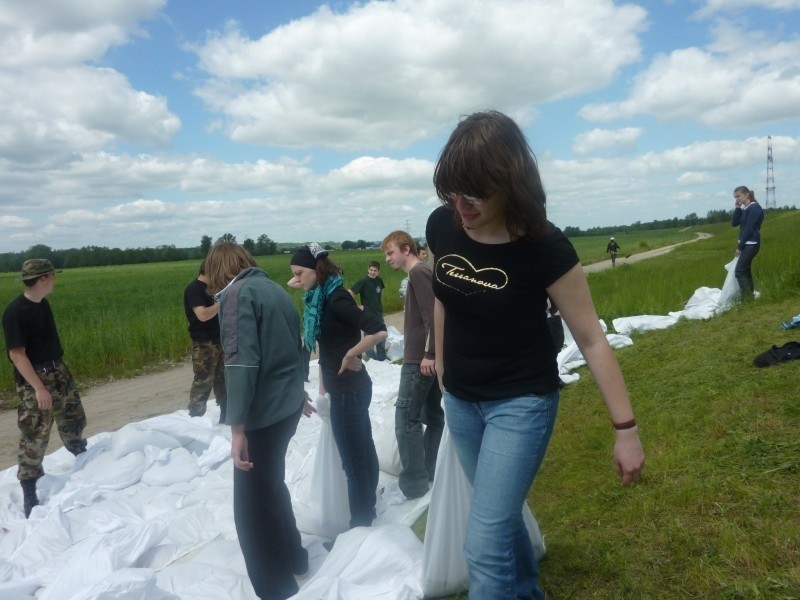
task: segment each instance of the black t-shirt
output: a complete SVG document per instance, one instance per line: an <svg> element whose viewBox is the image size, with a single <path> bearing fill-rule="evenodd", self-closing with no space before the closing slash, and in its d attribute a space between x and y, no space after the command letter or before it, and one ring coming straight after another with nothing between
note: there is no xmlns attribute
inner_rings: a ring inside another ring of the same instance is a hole
<svg viewBox="0 0 800 600"><path fill-rule="evenodd" d="M339 287L328 298L323 307L319 341L319 363L325 389L330 392L354 391L363 383L369 381L369 376L365 368L360 371L345 371L342 375L338 375L342 360L349 349L356 345L361 339L361 332L371 334L386 330L386 327L378 317L368 311L360 309L352 297L343 287Z"/></svg>
<svg viewBox="0 0 800 600"><path fill-rule="evenodd" d="M24 347L27 357L33 365L52 360L60 359L63 354L53 314L47 299L43 299L39 302L33 302L21 294L10 303L3 314L3 325L6 347L8 349Z"/></svg>
<svg viewBox="0 0 800 600"><path fill-rule="evenodd" d="M553 226L550 233L541 238L519 240L503 244L485 244L474 241L454 222L452 210L440 206L428 219L426 237L435 259L433 282L434 295L445 306L444 343L444 387L459 399L471 401L494 400L530 394L542 394L554 391L558 387L557 352L546 322L547 288L577 264L579 259L572 245L559 229Z"/></svg>
<svg viewBox="0 0 800 600"><path fill-rule="evenodd" d="M220 338L220 332L218 316L216 315L212 318L204 322L197 318L193 308L198 306L209 307L214 304L213 298L207 294L207 284L195 278L186 288L184 292L184 309L189 325L188 329L190 336L193 341L218 341Z"/></svg>
<svg viewBox="0 0 800 600"><path fill-rule="evenodd" d="M360 294L361 303L364 307L364 310L380 317L383 315L382 298L382 293L385 288L384 283L379 275L373 278L365 276L354 284L350 289L356 294Z"/></svg>

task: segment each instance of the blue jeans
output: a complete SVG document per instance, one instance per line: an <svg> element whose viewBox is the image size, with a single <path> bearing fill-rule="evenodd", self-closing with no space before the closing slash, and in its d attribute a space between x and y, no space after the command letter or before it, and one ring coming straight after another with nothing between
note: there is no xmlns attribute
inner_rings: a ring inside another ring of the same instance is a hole
<svg viewBox="0 0 800 600"><path fill-rule="evenodd" d="M400 383L395 415L395 431L402 468L399 478L399 486L404 495L409 498L417 498L428 492L428 482L433 480L438 449L442 434L444 422L444 415L441 405L441 394L436 376L424 376L420 371L420 365L404 363L401 368ZM426 426L423 434L423 422Z"/></svg>
<svg viewBox="0 0 800 600"><path fill-rule="evenodd" d="M375 511L379 469L378 459L372 435L371 423L368 410L371 401L372 389L372 382L367 380L366 384L361 384L357 390L346 392L330 392L331 400L331 425L335 441L339 451L347 481L349 505L351 517L350 528L361 526L370 526L376 515Z"/></svg>
<svg viewBox="0 0 800 600"><path fill-rule="evenodd" d="M368 358L373 359L380 361L386 360L386 348L385 341L381 341L373 348L368 349L365 354Z"/></svg>
<svg viewBox="0 0 800 600"><path fill-rule="evenodd" d="M471 599L543 599L544 595L538 584L538 567L522 515L522 507L548 446L557 412L559 396L558 391L541 396L531 395L496 401L474 402L462 401L445 391L444 398L447 422L461 466L473 487L473 496L468 519L464 550L469 572Z"/></svg>

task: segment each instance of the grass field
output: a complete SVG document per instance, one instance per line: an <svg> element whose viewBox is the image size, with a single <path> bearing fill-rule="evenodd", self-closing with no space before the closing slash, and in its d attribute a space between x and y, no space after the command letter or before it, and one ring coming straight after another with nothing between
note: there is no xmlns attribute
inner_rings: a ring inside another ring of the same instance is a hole
<svg viewBox="0 0 800 600"><path fill-rule="evenodd" d="M753 357L772 346L800 339L800 332L782 330L778 325L800 312L800 211L767 216L762 233L764 247L754 263L755 281L762 298L707 321L683 321L671 329L634 336L635 344L617 353L631 393L647 455L646 471L638 485L622 489L610 465L613 434L602 402L587 370L580 370L581 380L563 390L560 413L551 445L529 500L547 542L548 553L541 565L542 584L550 598L599 600L680 598L737 599L787 599L800 597L800 360L760 370L752 366ZM67 271L60 275L52 299L69 362L82 380L130 375L149 365L183 359L189 350L180 294L196 272L196 262ZM698 286L720 287L735 247L736 230L724 224L704 227L714 238L682 246L668 255L588 276L599 315L609 323L615 317L642 314L663 314L680 308ZM366 263L379 252L339 252L335 255L351 284L366 271ZM277 281L289 280L288 256L260 258L259 262ZM402 276L384 268L388 312L400 308L395 292ZM0 299L10 299L21 287L11 276L0 278ZM599 246L602 259L606 238L581 238L578 245ZM3 388L9 390L8 363L2 365ZM632 236L653 245L645 233ZM414 529L424 533L424 519Z"/></svg>

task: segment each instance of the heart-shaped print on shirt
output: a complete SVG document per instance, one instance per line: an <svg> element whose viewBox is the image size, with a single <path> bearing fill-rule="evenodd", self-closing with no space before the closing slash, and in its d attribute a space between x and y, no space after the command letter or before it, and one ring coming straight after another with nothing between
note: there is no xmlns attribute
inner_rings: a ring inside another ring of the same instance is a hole
<svg viewBox="0 0 800 600"><path fill-rule="evenodd" d="M486 267L478 269L468 260L460 255L449 254L436 261L436 277L439 282L466 295L503 289L508 284L508 275L502 270L495 267Z"/></svg>

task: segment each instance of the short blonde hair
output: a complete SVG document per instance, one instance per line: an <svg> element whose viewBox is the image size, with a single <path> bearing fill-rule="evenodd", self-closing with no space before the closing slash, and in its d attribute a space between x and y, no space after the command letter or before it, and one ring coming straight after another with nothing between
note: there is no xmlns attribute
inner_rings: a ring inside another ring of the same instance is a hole
<svg viewBox="0 0 800 600"><path fill-rule="evenodd" d="M243 270L257 265L251 254L245 248L234 242L218 241L211 248L205 260L206 276L208 280L207 289L210 294L216 293L223 289Z"/></svg>
<svg viewBox="0 0 800 600"><path fill-rule="evenodd" d="M396 230L387 235L384 239L381 245L381 249L385 252L390 244L394 243L401 252L404 246L408 246L412 255L418 256L418 250L416 244L410 234L402 230Z"/></svg>

